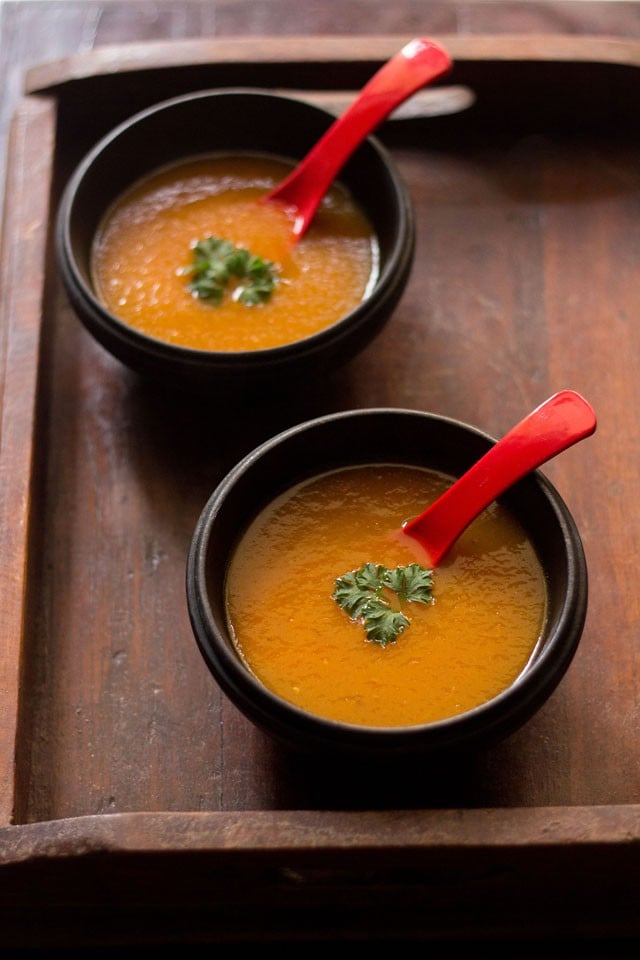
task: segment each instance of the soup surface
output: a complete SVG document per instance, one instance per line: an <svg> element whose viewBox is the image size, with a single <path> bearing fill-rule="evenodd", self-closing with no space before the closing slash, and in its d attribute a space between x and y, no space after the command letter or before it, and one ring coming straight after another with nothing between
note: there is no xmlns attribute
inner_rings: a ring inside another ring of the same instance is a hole
<svg viewBox="0 0 640 960"><path fill-rule="evenodd" d="M227 614L237 647L252 673L281 697L312 713L353 724L377 726L413 725L442 719L468 710L496 696L516 679L528 662L539 639L546 616L545 576L530 541L505 508L495 502L469 526L438 568L432 571L432 603L407 602L385 589L390 608L403 610L410 623L395 641L382 645L368 639L362 622L349 617L333 597L337 579L369 562L392 569L416 563L416 555L392 535L407 519L416 515L450 484L450 479L435 472L382 464L345 469L314 479L281 496L254 520L240 542L230 564L227 582Z"/></svg>
<svg viewBox="0 0 640 960"><path fill-rule="evenodd" d="M297 245L290 242L294 213L280 204L257 202L291 172L289 164L259 155L202 157L160 170L136 185L111 208L100 227L94 243L92 267L96 294L108 309L125 322L158 339L198 349L217 351L243 351L269 348L302 339L335 323L363 301L378 273L378 246L372 227L344 189L335 184L324 199L311 227ZM268 302L249 306L233 298L241 281L233 278L220 305L197 297L189 288L194 245L212 236L226 240L275 265L277 284Z"/></svg>

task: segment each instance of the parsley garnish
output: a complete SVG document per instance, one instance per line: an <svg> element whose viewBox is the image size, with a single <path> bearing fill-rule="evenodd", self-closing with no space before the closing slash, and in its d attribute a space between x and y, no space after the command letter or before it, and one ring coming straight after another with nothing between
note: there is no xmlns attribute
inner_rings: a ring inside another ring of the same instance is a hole
<svg viewBox="0 0 640 960"><path fill-rule="evenodd" d="M196 243L193 248L193 264L182 272L191 275L192 279L188 286L189 290L197 297L217 305L221 303L227 286L233 276L244 282L238 285L233 298L246 305L251 306L263 303L269 300L278 280L276 267L272 262L255 255L245 248L236 246L229 241L215 237L210 237Z"/></svg>
<svg viewBox="0 0 640 960"><path fill-rule="evenodd" d="M385 647L389 643L395 642L400 634L410 625L410 620L403 612L392 608L384 595L385 589L394 592L403 602L433 603L432 588L432 571L416 563L390 570L382 565L378 565L368 562L355 571L349 572L336 580L333 598L351 619L362 621L368 640Z"/></svg>

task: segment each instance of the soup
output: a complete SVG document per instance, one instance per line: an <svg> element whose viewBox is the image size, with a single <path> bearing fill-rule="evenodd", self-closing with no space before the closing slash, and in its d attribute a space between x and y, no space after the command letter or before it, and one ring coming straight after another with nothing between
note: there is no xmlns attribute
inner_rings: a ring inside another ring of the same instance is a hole
<svg viewBox="0 0 640 960"><path fill-rule="evenodd" d="M104 305L124 322L153 337L190 348L211 351L250 351L272 348L306 338L336 323L365 299L378 274L378 244L370 223L341 185L333 184L306 235L296 244L290 243L294 212L277 203L262 203L258 200L285 178L292 166L262 155L200 157L162 169L135 185L108 212L97 233L93 249L92 269L95 292ZM246 277L232 275L219 302L201 298L194 288L194 248L211 237L222 240L269 265L274 281L273 291L264 302L249 304L241 301L242 290L247 288Z"/></svg>
<svg viewBox="0 0 640 960"><path fill-rule="evenodd" d="M363 618L351 617L335 598L339 586L368 564L390 571L415 570L416 557L392 535L406 519L416 515L451 483L451 479L432 471L392 465L345 468L308 481L281 496L254 519L240 541L229 565L226 588L228 622L240 655L257 678L280 697L311 713L351 724L388 727L429 723L467 711L491 699L512 684L530 660L544 628L547 598L544 574L534 549L521 527L501 504L495 503L474 520L435 571L421 571L422 585L431 577L431 589L416 603L385 587L380 594L389 611L387 619L399 612L408 622L395 639L382 643L368 638Z"/></svg>

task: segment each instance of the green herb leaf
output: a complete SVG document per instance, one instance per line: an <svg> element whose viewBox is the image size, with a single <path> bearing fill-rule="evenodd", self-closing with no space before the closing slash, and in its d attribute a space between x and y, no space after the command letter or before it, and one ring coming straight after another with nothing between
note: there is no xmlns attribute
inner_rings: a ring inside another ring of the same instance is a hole
<svg viewBox="0 0 640 960"><path fill-rule="evenodd" d="M358 619L363 617L365 608L372 600L377 599L384 585L384 577L387 572L385 567L371 563L367 563L357 570L349 572L342 577L335 581L335 589L333 597L341 608L345 610L352 619Z"/></svg>
<svg viewBox="0 0 640 960"><path fill-rule="evenodd" d="M410 624L409 618L401 611L392 609L384 594L384 589L395 592L401 601L426 603L432 603L432 571L416 563L390 570L383 566L369 562L337 579L334 585L333 600L354 620L359 620L363 623L367 639L384 647L395 640Z"/></svg>
<svg viewBox="0 0 640 960"><path fill-rule="evenodd" d="M395 642L400 634L410 625L410 621L402 612L392 610L382 599L369 604L365 610L364 623L367 639L384 647L389 643Z"/></svg>
<svg viewBox="0 0 640 960"><path fill-rule="evenodd" d="M417 602L425 604L432 602L432 590L433 582L432 571L425 568L416 562L405 567L398 567L394 570L388 571L385 577L385 586L397 593L401 599L411 602Z"/></svg>
<svg viewBox="0 0 640 960"><path fill-rule="evenodd" d="M187 288L197 297L217 305L223 301L225 290L231 278L235 277L244 282L239 284L234 293L234 299L248 306L258 305L269 300L278 282L277 268L272 262L259 257L242 247L236 246L229 241L216 237L209 237L196 243L193 248L193 263L182 272L193 277Z"/></svg>

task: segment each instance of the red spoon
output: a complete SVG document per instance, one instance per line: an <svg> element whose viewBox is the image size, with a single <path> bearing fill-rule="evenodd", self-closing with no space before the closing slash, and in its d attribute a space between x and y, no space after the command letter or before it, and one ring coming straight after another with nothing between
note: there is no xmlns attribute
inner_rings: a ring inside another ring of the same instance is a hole
<svg viewBox="0 0 640 960"><path fill-rule="evenodd" d="M539 406L512 429L430 506L418 516L406 522L399 533L400 538L409 537L416 541L427 555L427 562L435 567L474 518L510 486L529 472L582 439L594 433L597 423L595 414L589 403L575 391L565 390L555 394Z"/></svg>
<svg viewBox="0 0 640 960"><path fill-rule="evenodd" d="M364 87L355 100L331 126L288 177L265 197L266 201L276 200L296 209L293 237L294 242L300 239L307 229L321 201L338 172L357 147L386 116L419 89L451 68L452 62L446 51L432 40L419 38L411 41L380 68Z"/></svg>

